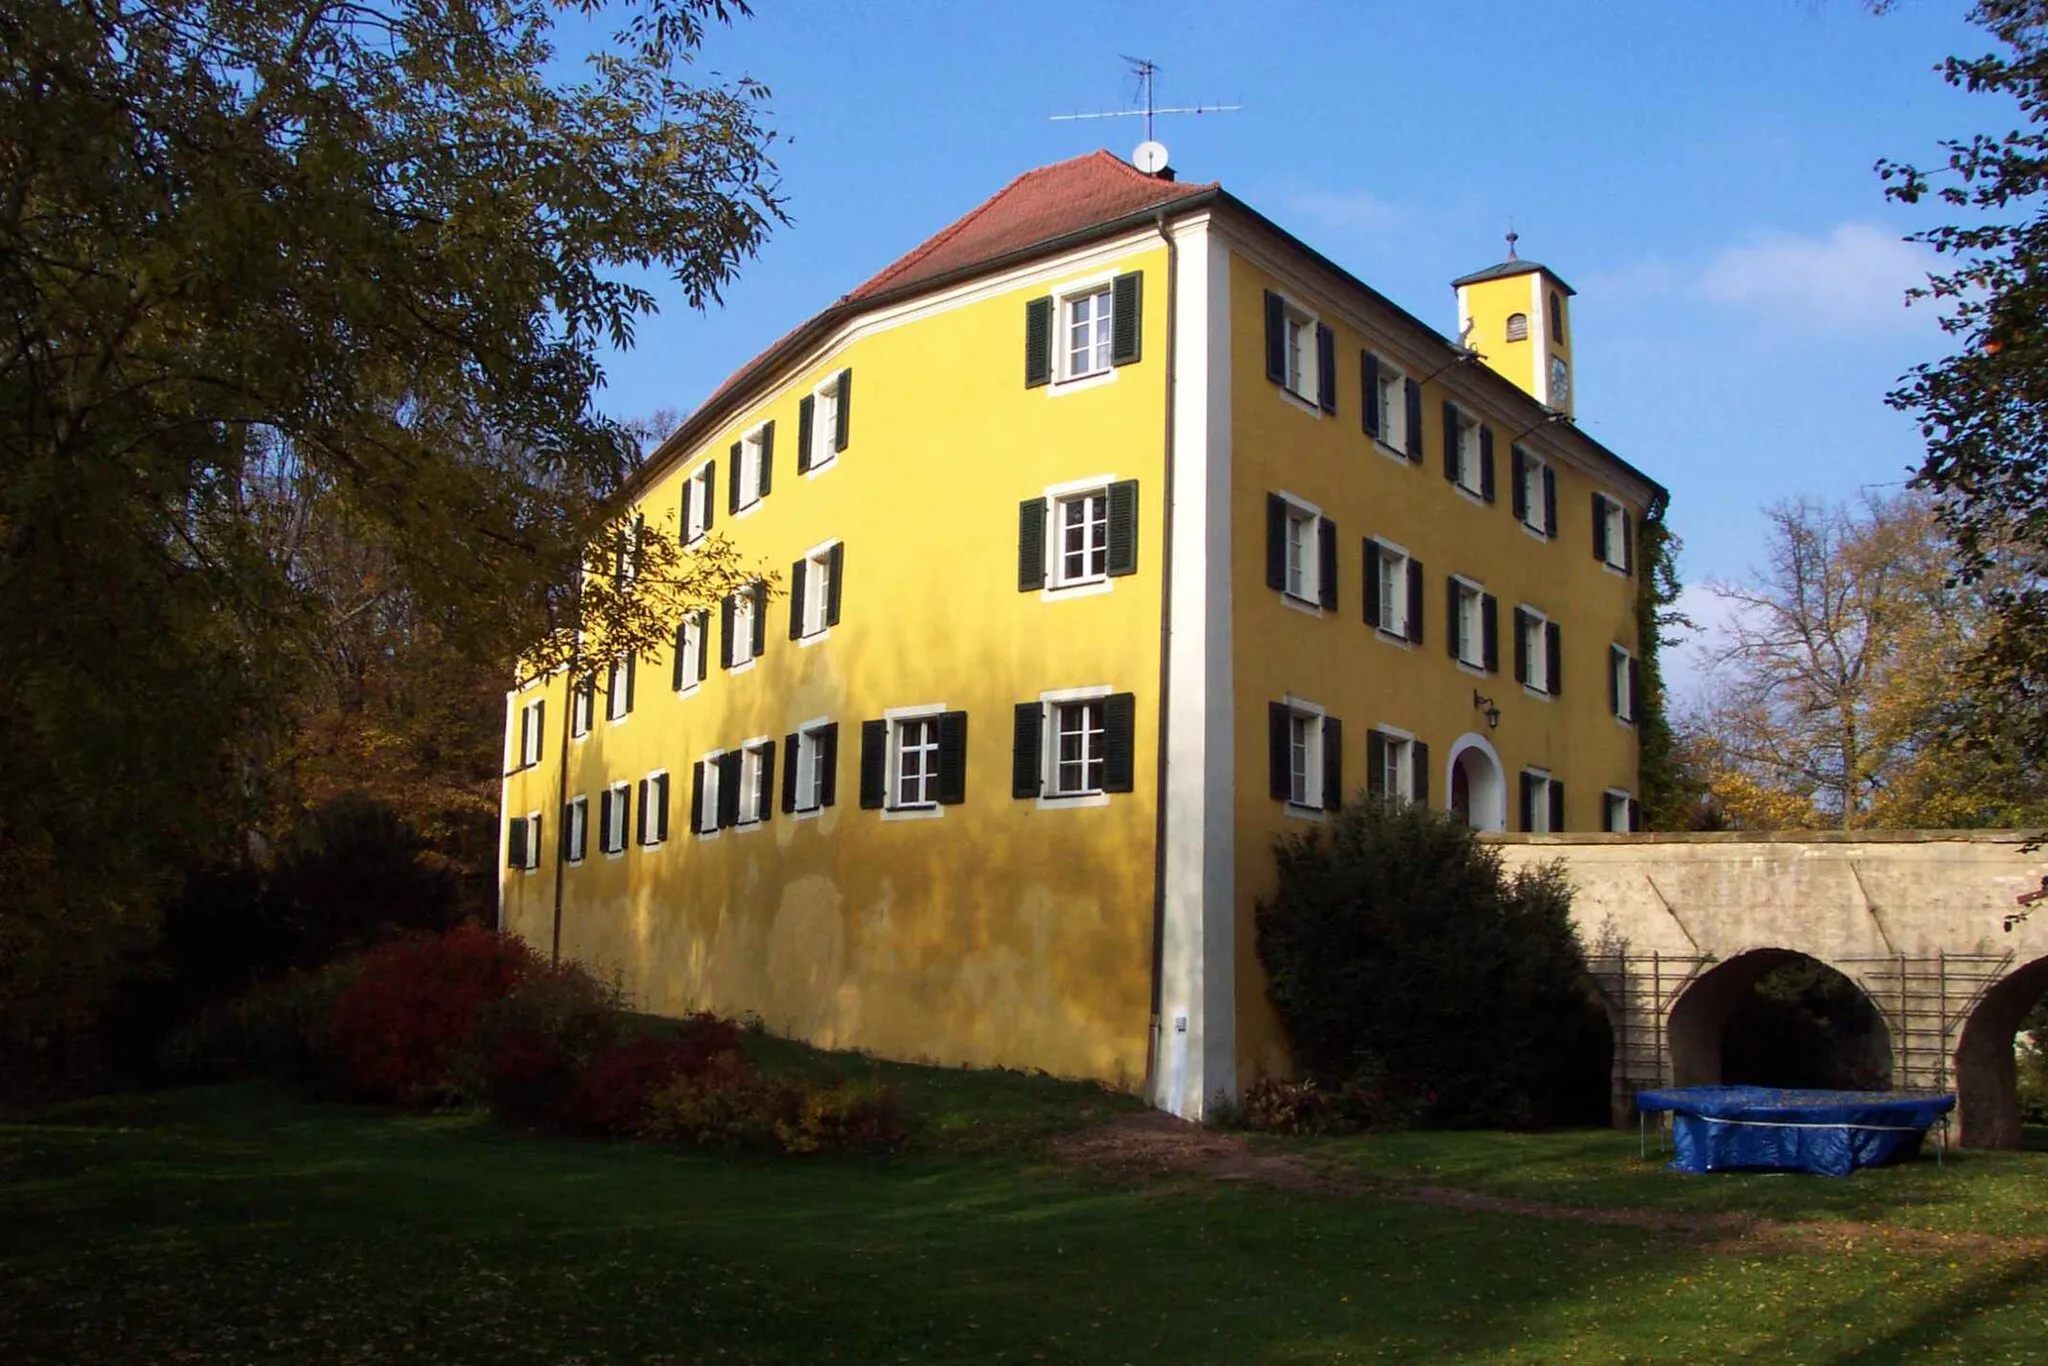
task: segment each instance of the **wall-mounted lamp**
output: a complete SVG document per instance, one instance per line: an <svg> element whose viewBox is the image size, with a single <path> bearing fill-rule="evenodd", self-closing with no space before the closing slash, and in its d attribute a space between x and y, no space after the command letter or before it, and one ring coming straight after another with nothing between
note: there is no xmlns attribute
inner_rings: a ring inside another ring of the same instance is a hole
<svg viewBox="0 0 2048 1366"><path fill-rule="evenodd" d="M1497 728L1502 713L1491 697L1482 696L1475 687L1473 694L1473 703L1475 708L1482 709L1490 731Z"/></svg>

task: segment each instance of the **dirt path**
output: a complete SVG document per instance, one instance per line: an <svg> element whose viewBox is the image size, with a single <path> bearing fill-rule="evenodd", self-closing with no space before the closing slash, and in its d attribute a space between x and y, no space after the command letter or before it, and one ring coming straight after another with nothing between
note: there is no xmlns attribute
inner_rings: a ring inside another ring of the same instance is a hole
<svg viewBox="0 0 2048 1366"><path fill-rule="evenodd" d="M1365 1180L1306 1154L1260 1150L1243 1135L1206 1130L1157 1111L1120 1119L1058 1138L1053 1147L1061 1160L1129 1180L1178 1175L1260 1185L1282 1190L1356 1198L1371 1197L1474 1211L1644 1230L1734 1251L1802 1252L1847 1251L1863 1245L1919 1254L1941 1253L1979 1257L2048 1256L2048 1238L1947 1233L1843 1220L1781 1222L1740 1214L1697 1214L1628 1207L1580 1207L1442 1186Z"/></svg>

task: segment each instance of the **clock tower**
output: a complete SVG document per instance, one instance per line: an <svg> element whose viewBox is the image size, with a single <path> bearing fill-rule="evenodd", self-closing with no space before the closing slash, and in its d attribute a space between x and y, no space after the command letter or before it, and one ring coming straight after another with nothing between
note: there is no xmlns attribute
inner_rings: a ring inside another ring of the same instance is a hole
<svg viewBox="0 0 2048 1366"><path fill-rule="evenodd" d="M1569 416L1575 411L1569 302L1575 291L1545 266L1517 257L1517 233L1507 234L1508 254L1503 262L1454 280L1461 343L1481 355L1486 363L1542 403Z"/></svg>

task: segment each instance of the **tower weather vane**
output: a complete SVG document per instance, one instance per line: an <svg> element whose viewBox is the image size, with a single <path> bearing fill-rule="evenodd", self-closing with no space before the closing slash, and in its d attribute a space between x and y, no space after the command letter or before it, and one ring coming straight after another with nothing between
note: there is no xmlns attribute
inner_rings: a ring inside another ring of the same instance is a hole
<svg viewBox="0 0 2048 1366"><path fill-rule="evenodd" d="M1138 80L1138 97L1142 99L1143 108L1051 115L1051 121L1073 121L1115 118L1142 115L1145 121L1144 141L1133 155L1133 161L1141 170L1151 173L1165 170L1167 150L1153 139L1153 124L1156 116L1232 112L1243 108L1240 104L1203 104L1175 107L1156 107L1155 90L1158 65L1150 60L1123 55L1123 59Z"/></svg>

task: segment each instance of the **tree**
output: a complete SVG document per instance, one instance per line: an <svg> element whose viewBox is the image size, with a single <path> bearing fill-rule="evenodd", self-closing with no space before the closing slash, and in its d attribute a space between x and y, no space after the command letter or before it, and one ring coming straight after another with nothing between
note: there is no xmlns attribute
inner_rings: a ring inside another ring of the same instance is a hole
<svg viewBox="0 0 2048 1366"><path fill-rule="evenodd" d="M2013 99L2025 123L2002 135L1982 134L1942 143L1948 155L1937 169L1890 161L1877 163L1889 197L1913 205L1931 197L1968 219L1915 234L1955 264L1911 295L1947 306L1940 325L1960 348L1945 360L1916 367L1888 397L1892 406L1918 415L1929 448L1915 481L1938 498L1939 512L1954 536L1961 578L1975 584L2001 569L2005 579L1988 590L1992 620L1979 648L1967 661L1979 706L1970 721L1972 735L2036 767L2048 758L2048 25L2048 0L1979 0L1970 15L2004 50L1973 59L1950 57L1940 69L1952 87Z"/></svg>
<svg viewBox="0 0 2048 1366"><path fill-rule="evenodd" d="M601 0L400 0L375 7L310 0L7 0L0 21L0 711L10 718L9 758L0 775L0 1071L56 1026L75 1025L153 931L153 900L191 867L241 850L274 796L276 761L298 711L347 650L347 628L374 614L384 630L508 672L592 662L664 639L681 609L711 601L742 577L728 548L684 556L666 528L625 526L612 499L635 462L633 434L595 410L600 343L627 344L657 299L625 271L659 267L692 307L711 302L781 214L757 84L681 79L712 25L746 9L725 0L624 0L612 45L579 71L557 64L551 36L560 13L600 14Z"/></svg>
<svg viewBox="0 0 2048 1366"><path fill-rule="evenodd" d="M1904 493L1889 498L1867 497L1852 509L1799 501L1769 508L1766 562L1744 582L1709 585L1731 612L1710 671L1711 692L1705 705L1685 719L1683 749L1705 775L1717 813L1743 828L2004 825L2030 819L2048 807L2048 789L2006 748L1972 742L1982 700L1964 686L1963 663L1973 657L1992 620L1992 596L2009 571L1991 564L1974 585L1952 581L1953 544L1930 499Z"/></svg>

